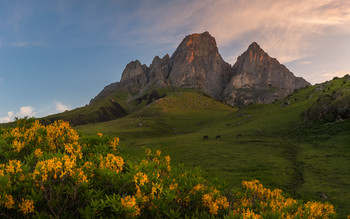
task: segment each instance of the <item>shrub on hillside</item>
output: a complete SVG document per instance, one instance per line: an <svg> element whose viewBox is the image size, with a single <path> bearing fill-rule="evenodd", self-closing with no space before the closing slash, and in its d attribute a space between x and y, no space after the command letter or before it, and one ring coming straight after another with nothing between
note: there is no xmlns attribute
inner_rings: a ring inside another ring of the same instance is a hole
<svg viewBox="0 0 350 219"><path fill-rule="evenodd" d="M0 129L0 217L21 217L25 216L42 217L107 217L176 218L180 217L209 218L213 217L236 218L272 218L333 217L335 213L332 205L313 202L304 203L284 196L280 190L270 190L265 188L256 180L243 182L241 188L225 192L210 184L204 179L197 170L187 170L182 166L170 166L170 156L162 156L159 150L153 152L147 148L144 159L137 161L130 159L127 154L122 153L119 147L119 138L106 136L100 133L93 137L80 138L76 131L70 127L67 122L58 121L44 127L38 121L30 120L18 120L16 128Z"/></svg>

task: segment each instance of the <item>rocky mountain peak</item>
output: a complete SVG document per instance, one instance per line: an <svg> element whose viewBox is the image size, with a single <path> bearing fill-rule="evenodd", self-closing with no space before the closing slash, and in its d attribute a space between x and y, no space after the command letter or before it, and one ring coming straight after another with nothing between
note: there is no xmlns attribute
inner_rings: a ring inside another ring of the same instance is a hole
<svg viewBox="0 0 350 219"><path fill-rule="evenodd" d="M225 75L229 74L229 64L226 63L219 54L215 38L211 36L208 32L193 34L186 36L174 53L171 57L171 71L169 75L169 81L173 86L199 88L217 99L221 95L222 89L224 85Z"/></svg>
<svg viewBox="0 0 350 219"><path fill-rule="evenodd" d="M224 61L219 53L216 41L207 31L202 33L197 33L186 36L172 55L166 55L162 58L156 56L149 67L143 65L137 60L133 61L126 65L124 72L123 70L121 81L106 87L94 100L94 101L109 94L115 89L121 89L136 92L141 95L152 87L158 87L171 86L197 89L208 94L213 98L222 100L231 105L241 106L253 103L270 103L277 99L285 96L291 93L295 90L310 84L302 78L298 78L276 59L271 57L260 47L258 43L253 42L243 54L237 58L237 62L232 66Z"/></svg>
<svg viewBox="0 0 350 219"><path fill-rule="evenodd" d="M255 65L259 65L264 62L269 62L273 61L271 57L255 42L253 42L243 54L239 57L238 57L236 65L237 64L243 64L247 63L251 66ZM279 62L276 60L275 60L275 61Z"/></svg>
<svg viewBox="0 0 350 219"><path fill-rule="evenodd" d="M254 41L243 54L237 58L237 62L233 66L233 76L224 91L225 101L232 105L245 105L253 103L270 103L293 92L295 90L309 85L309 83L302 78L298 78L283 65L279 63L277 59L271 57Z"/></svg>
<svg viewBox="0 0 350 219"><path fill-rule="evenodd" d="M214 37L213 37L208 33L210 32L206 32L202 33L197 33L186 36L173 55L172 58L174 58L180 54L182 55L183 54L188 63L192 63L196 57L211 53L215 53L218 52L217 45Z"/></svg>
<svg viewBox="0 0 350 219"><path fill-rule="evenodd" d="M144 74L147 68L147 66L145 65L141 65L140 61L138 60L134 60L136 61L131 61L131 62L127 64L122 74L121 81L122 83L133 78L140 76L142 76L142 74Z"/></svg>

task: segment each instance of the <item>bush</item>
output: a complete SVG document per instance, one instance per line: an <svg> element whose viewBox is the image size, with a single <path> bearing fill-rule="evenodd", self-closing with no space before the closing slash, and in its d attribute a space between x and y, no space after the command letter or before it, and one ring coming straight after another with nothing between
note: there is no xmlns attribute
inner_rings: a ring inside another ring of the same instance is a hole
<svg viewBox="0 0 350 219"><path fill-rule="evenodd" d="M170 165L171 157L162 155L160 150L153 152L146 148L144 159L137 161L128 158L127 154L123 153L119 146L119 138L107 136L100 133L93 137L86 137L80 138L76 131L70 127L67 122L58 121L46 126L41 125L38 121L30 120L18 120L16 128L0 129L0 157L2 162L0 166L0 215L4 217L21 217L25 216L40 217L109 217L174 218L185 217L204 218L219 217L223 218L294 217L319 217L334 216L335 212L332 205L313 202L304 203L290 198L285 198L280 190L270 190L265 188L256 180L243 182L242 187L225 192L207 182L196 169L188 170L181 165L175 167Z"/></svg>

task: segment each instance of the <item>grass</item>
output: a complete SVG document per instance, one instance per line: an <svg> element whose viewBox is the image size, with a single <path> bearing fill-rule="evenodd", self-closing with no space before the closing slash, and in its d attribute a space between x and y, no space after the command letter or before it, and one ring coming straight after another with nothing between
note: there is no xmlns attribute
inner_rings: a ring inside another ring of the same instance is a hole
<svg viewBox="0 0 350 219"><path fill-rule="evenodd" d="M185 89L166 88L157 90L158 94L164 97L149 104L150 92L143 96L140 101L131 100L132 96L125 92L116 92L94 104L61 114L52 116L44 119L58 119L73 120L79 116L88 123L90 118L95 118L95 122L74 127L80 132L87 135L95 135L99 132L120 137L123 148L135 158L144 155L144 148L159 149L165 154L171 155L172 163L183 163L188 167L200 167L207 179L213 181L225 181L226 185L230 187L239 186L242 180L258 179L266 186L272 188L280 188L297 198L308 200L328 201L335 205L339 217L345 217L350 214L349 208L350 204L350 119L333 122L317 122L306 119L307 112L317 101L321 96L330 95L339 91L346 95L350 95L350 82L343 79L337 79L322 85L312 86L297 91L289 96L270 104L257 104L239 109L228 106L205 95L190 89ZM93 116L103 108L111 105L110 98L116 101L128 112L127 116L109 121L96 123L97 119ZM209 140L202 140L205 135L209 136ZM221 139L215 139L216 135L220 135Z"/></svg>
<svg viewBox="0 0 350 219"><path fill-rule="evenodd" d="M183 163L189 167L200 167L207 179L214 181L224 180L228 186L238 186L242 180L257 179L269 188L281 188L295 197L307 200L325 200L335 204L340 217L344 217L350 212L347 208L350 204L350 120L325 124L312 122L305 120L305 112L316 102L320 95L342 88L341 83L337 81L330 84L330 89L319 90L314 86L297 91L293 94L272 104L264 105L253 105L240 109L229 107L202 94L190 90L173 92L167 96L121 119L75 127L82 133L94 135L98 132L119 136L125 149L135 157L142 155L144 148L159 149L164 153L170 155L173 163ZM202 140L205 135L209 136L209 140ZM221 139L215 139L216 135L221 135Z"/></svg>

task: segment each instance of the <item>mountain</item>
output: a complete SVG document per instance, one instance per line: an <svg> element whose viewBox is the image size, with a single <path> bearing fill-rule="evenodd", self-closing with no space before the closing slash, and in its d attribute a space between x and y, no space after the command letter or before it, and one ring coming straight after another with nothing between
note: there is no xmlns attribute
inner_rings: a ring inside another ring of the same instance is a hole
<svg viewBox="0 0 350 219"><path fill-rule="evenodd" d="M185 87L196 88L208 94L215 99L221 99L222 95L223 87L225 87L227 82L231 76L230 65L224 61L218 51L215 39L207 32L200 34L193 34L185 37L171 57L170 62L170 70L168 80L168 84L177 87Z"/></svg>
<svg viewBox="0 0 350 219"><path fill-rule="evenodd" d="M271 57L254 41L242 55L238 57L237 62L232 66L233 76L224 91L223 97L226 102L231 105L247 105L253 103L271 103L294 92L294 90L308 86L310 84L302 78L296 77L283 65L279 63L277 59Z"/></svg>
<svg viewBox="0 0 350 219"><path fill-rule="evenodd" d="M130 91L134 93L143 94L152 87L168 87L193 88L205 93L216 99L235 106L243 106L255 103L270 103L280 98L290 94L295 90L310 85L307 81L302 78L296 77L283 65L263 51L258 44L254 42L249 46L248 50L238 57L237 62L232 66L223 60L219 52L215 39L207 32L199 34L192 34L185 37L170 58L168 54L162 58L155 57L152 63L149 67L141 63L137 60L129 63L124 70L120 82L113 83L107 86L94 98L89 102L92 104L101 99L118 90Z"/></svg>

